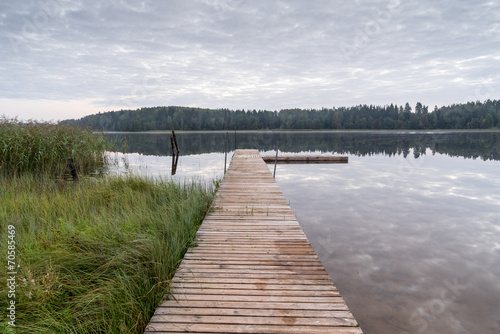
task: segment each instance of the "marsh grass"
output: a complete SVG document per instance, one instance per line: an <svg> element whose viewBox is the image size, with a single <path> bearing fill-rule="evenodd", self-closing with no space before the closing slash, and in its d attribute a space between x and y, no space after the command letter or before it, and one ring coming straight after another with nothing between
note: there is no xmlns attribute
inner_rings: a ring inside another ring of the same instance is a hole
<svg viewBox="0 0 500 334"><path fill-rule="evenodd" d="M67 173L66 159L72 157L75 162L78 172L85 174L91 174L102 170L108 164L106 151L111 149L111 145L103 134L94 134L90 129L64 124L31 121L27 122L18 122L17 120L0 117L0 173L6 175L17 175L29 173L36 174L48 174L59 177Z"/></svg>
<svg viewBox="0 0 500 334"><path fill-rule="evenodd" d="M77 184L48 177L42 179L28 174L15 177L0 176L0 242L1 254L7 254L7 225L15 225L17 261L20 265L17 276L16 311L16 333L141 333L164 295L168 290L169 281L192 240L212 200L213 189L193 184L184 185L163 180L152 180L134 176L95 178L84 178ZM6 289L0 289L0 309L6 310L8 301ZM6 286L6 270L0 270L0 285ZM2 255L1 265L5 269L6 257Z"/></svg>

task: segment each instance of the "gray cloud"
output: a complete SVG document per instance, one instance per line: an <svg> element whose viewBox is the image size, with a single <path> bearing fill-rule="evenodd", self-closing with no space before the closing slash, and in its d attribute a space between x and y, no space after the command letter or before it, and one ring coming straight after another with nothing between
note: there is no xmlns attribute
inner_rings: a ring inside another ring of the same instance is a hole
<svg viewBox="0 0 500 334"><path fill-rule="evenodd" d="M244 1L240 0L156 1L115 0L110 2L88 1L44 0L0 3L0 57L0 99L9 100L9 109L0 113L16 113L16 100L93 101L96 110L156 105L190 105L213 107L278 109L289 107L314 107L368 103L382 104L420 101L425 104L446 104L463 102L467 97L475 97L498 98L500 83L498 77L500 66L500 3L485 1L406 1L392 0L344 2L338 1ZM96 111L81 110L82 114Z"/></svg>

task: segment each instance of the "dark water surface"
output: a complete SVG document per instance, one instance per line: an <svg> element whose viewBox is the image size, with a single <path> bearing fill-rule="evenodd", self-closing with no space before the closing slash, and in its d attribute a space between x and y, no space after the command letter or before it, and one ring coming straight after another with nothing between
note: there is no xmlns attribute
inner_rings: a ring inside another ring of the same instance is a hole
<svg viewBox="0 0 500 334"><path fill-rule="evenodd" d="M364 331L368 333L500 333L500 132L365 133L237 133L236 148L253 148L272 154L277 142L281 152L326 152L341 153L349 156L349 165L278 165L276 178L311 243ZM207 182L223 176L225 133L178 133L181 155L175 179L182 180L194 177ZM131 134L127 136L129 151L141 153L128 155L131 167L142 166L139 171L152 175L169 175L171 163L169 134ZM234 150L234 133L229 132L230 146ZM118 139L125 135L111 135Z"/></svg>

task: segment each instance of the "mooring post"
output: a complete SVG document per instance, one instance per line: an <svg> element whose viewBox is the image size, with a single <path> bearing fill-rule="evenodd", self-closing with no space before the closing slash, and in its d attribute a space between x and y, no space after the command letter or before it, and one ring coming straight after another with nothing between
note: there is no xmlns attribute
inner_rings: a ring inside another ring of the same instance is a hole
<svg viewBox="0 0 500 334"><path fill-rule="evenodd" d="M75 166L73 158L67 158L67 163L70 170L71 175L74 181L77 182L79 181L78 172L77 174L76 166Z"/></svg>
<svg viewBox="0 0 500 334"><path fill-rule="evenodd" d="M234 150L235 152L237 148L236 141L236 129L235 127L234 134Z"/></svg>
<svg viewBox="0 0 500 334"><path fill-rule="evenodd" d="M224 170L224 174L226 174L227 157L227 153L228 147L227 149L228 143L228 132L226 132L225 139L225 157Z"/></svg>
<svg viewBox="0 0 500 334"><path fill-rule="evenodd" d="M275 178L276 170L277 163L278 157L278 141L276 144L276 154L274 167L273 178Z"/></svg>

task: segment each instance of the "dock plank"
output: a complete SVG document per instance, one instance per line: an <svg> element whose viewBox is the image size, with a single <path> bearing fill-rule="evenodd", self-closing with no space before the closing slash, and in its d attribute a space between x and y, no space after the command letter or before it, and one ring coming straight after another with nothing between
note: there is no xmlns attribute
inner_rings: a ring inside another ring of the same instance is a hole
<svg viewBox="0 0 500 334"><path fill-rule="evenodd" d="M196 246L189 249L170 283L170 288L145 329L145 333L323 333L362 333L340 294L322 265L267 166L256 150L236 150L229 168L218 190L210 210L196 235Z"/></svg>

